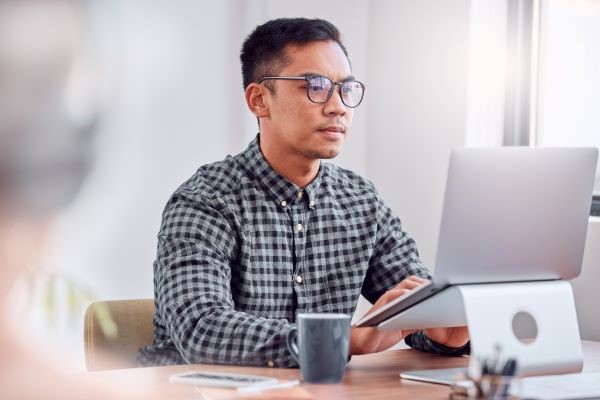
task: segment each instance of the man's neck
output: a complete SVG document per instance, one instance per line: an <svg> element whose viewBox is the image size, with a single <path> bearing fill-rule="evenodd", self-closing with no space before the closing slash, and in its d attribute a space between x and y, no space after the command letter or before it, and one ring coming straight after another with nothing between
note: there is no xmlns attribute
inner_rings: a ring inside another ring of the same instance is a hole
<svg viewBox="0 0 600 400"><path fill-rule="evenodd" d="M306 186L315 179L319 171L320 163L320 159L312 159L300 154L295 154L291 155L280 151L276 151L274 147L272 147L268 141L263 141L261 137L260 148L263 155L271 167L278 173L296 185L302 188Z"/></svg>

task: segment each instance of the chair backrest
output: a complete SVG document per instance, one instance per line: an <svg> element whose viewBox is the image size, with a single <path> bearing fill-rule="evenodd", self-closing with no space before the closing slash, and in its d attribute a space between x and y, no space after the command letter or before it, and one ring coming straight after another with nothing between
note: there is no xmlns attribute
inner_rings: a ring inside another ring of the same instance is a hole
<svg viewBox="0 0 600 400"><path fill-rule="evenodd" d="M136 359L139 348L153 344L153 317L155 308L153 299L140 299L138 300L127 300L105 301L93 303L86 309L84 325L84 343L86 366L89 371L107 369L128 368L137 367ZM115 337L106 336L99 322L98 314L103 315L107 310L117 329L117 333Z"/></svg>

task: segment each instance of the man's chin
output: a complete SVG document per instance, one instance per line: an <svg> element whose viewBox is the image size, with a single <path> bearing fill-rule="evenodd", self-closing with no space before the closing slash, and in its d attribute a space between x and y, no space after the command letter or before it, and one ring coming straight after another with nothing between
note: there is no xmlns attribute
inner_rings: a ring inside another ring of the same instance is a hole
<svg viewBox="0 0 600 400"><path fill-rule="evenodd" d="M332 159L338 156L341 151L341 148L332 148L328 149L323 149L316 151L314 151L310 150L305 153L306 156L313 159Z"/></svg>

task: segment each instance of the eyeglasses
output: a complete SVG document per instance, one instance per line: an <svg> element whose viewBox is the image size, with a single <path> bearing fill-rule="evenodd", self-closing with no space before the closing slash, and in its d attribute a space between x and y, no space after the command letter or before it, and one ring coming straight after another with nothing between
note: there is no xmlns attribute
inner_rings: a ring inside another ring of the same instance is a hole
<svg viewBox="0 0 600 400"><path fill-rule="evenodd" d="M310 101L317 103L324 103L328 101L334 92L335 86L339 86L339 92L343 104L350 108L355 108L361 103L364 96L365 87L363 83L355 80L351 80L340 82L333 81L332 79L322 76L307 76L293 77L287 76L269 77L271 76L260 79L259 84L266 80L303 80L307 82L307 95Z"/></svg>

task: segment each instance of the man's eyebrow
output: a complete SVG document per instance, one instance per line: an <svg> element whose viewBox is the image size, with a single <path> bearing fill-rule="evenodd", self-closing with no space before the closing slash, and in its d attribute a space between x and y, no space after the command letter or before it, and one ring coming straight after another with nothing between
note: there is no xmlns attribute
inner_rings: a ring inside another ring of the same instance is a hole
<svg viewBox="0 0 600 400"><path fill-rule="evenodd" d="M303 77L306 76L323 76L322 74L315 72L311 71L307 71L300 74L298 75Z"/></svg>
<svg viewBox="0 0 600 400"><path fill-rule="evenodd" d="M300 73L299 76L325 76L320 73L315 72L311 71ZM340 82L354 81L355 79L356 78L352 75L348 75L348 76L341 80Z"/></svg>

